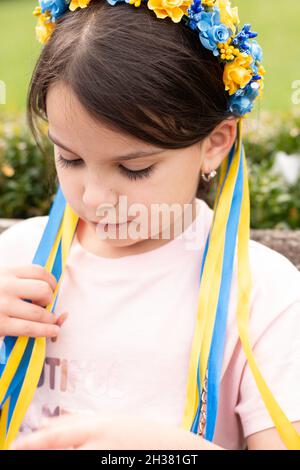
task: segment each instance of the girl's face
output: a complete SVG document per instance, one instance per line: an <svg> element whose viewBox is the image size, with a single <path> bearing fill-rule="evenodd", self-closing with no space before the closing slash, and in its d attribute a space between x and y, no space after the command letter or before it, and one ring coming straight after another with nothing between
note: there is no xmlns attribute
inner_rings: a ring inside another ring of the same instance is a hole
<svg viewBox="0 0 300 470"><path fill-rule="evenodd" d="M147 219L146 229L147 235L142 238L135 236L119 237L118 227L114 227L114 236L108 236L104 243L118 247L129 246L151 238L159 238L166 228L174 226L175 216L151 223L151 211L154 205L165 203L169 208L173 204L181 206L181 215L187 204L195 207L195 198L201 169L206 172L212 171L217 163L212 157L205 167L203 145L199 143L184 149L168 150L151 145L133 137L111 130L92 118L85 110L71 91L62 83L57 83L49 89L47 97L47 114L49 125L49 137L54 143L55 164L59 182L65 197L71 207L92 233L99 233L96 224L107 219L108 212L99 210L104 204L120 206L120 197L126 197L126 208L136 203L143 206L143 220ZM116 212L115 222L129 222L137 216L129 211L125 213L123 203L121 213Z"/></svg>

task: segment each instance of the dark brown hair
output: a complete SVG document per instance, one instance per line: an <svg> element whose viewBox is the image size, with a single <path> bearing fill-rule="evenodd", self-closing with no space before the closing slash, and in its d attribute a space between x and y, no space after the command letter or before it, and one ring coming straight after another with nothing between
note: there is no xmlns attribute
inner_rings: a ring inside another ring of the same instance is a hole
<svg viewBox="0 0 300 470"><path fill-rule="evenodd" d="M27 97L27 120L37 144L42 149L39 133L38 117L47 121L46 98L49 87L59 80L67 84L90 115L116 131L127 133L148 143L169 149L185 148L202 140L222 121L228 117L228 98L222 78L223 68L214 55L201 45L197 32L190 30L184 22L174 23L170 18L160 19L143 3L137 8L124 2L111 7L105 0L92 0L87 8L68 11L57 20L55 29L47 44L43 47L32 76ZM209 190L210 185L199 178L198 197Z"/></svg>

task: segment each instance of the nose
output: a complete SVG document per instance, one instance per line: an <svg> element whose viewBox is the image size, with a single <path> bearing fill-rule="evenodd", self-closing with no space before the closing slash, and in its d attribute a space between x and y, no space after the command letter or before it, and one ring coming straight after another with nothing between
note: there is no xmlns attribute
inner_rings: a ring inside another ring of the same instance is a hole
<svg viewBox="0 0 300 470"><path fill-rule="evenodd" d="M118 198L116 193L113 189L109 188L103 188L103 186L96 182L90 180L86 186L82 198L83 203L86 209L86 213L90 215L89 219L95 220L96 217L98 221L105 215L107 210L116 206L118 202ZM100 206L101 210L98 210Z"/></svg>

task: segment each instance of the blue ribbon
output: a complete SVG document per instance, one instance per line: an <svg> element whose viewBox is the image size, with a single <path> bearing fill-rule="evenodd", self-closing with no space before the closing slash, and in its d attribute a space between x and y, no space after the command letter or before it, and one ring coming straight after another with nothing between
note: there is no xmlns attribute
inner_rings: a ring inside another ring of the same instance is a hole
<svg viewBox="0 0 300 470"><path fill-rule="evenodd" d="M222 269L222 275L214 328L213 335L208 362L208 379L207 402L207 414L205 438L209 440L213 439L218 406L219 390L219 382L225 343L226 325L228 313L228 304L231 282L234 254L235 243L233 243L236 239L238 223L240 214L242 192L240 187L243 182L243 177L242 148L240 157L239 168L232 200L231 207L226 230L225 239L224 255ZM198 431L202 402L201 397L200 368L200 357L198 361L197 378L199 400L197 409L191 429L192 433L197 433ZM219 195L220 199L223 188L231 165L235 150L235 145L233 145L228 158L228 163L224 180ZM210 232L206 242L202 263L200 279L202 278L204 267L210 240ZM217 200L216 209L218 205L219 200Z"/></svg>

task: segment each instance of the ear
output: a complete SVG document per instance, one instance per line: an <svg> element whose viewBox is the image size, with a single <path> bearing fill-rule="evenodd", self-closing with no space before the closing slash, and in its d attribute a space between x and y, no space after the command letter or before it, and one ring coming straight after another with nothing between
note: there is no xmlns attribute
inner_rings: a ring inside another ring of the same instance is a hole
<svg viewBox="0 0 300 470"><path fill-rule="evenodd" d="M215 170L220 166L222 162L227 156L236 138L237 132L237 118L231 117L222 121L202 142L202 149L203 161L201 169L203 173L209 173L213 170Z"/></svg>

